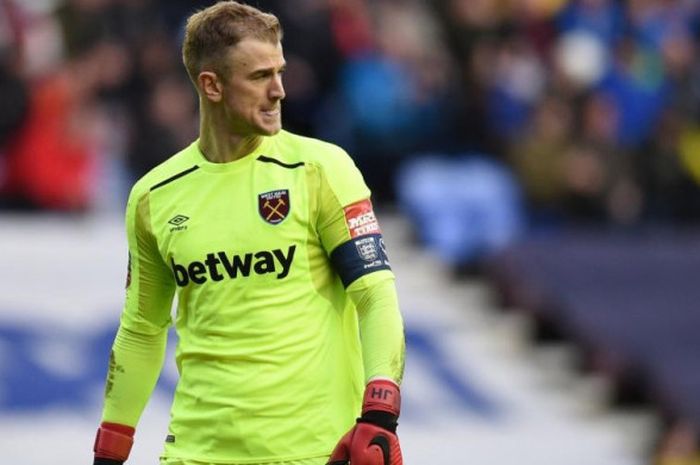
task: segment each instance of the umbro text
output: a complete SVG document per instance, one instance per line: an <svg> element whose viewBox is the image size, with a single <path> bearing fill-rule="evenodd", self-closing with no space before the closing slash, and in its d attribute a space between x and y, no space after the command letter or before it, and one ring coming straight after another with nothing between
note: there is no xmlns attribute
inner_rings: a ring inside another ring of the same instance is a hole
<svg viewBox="0 0 700 465"><path fill-rule="evenodd" d="M207 254L203 261L193 261L186 266L178 264L171 257L171 265L176 284L181 287L187 286L191 282L197 284L203 284L209 280L216 281L221 281L225 278L234 279L241 277L248 277L251 272L260 275L276 273L276 279L283 279L288 275L293 261L296 245L291 245L286 252L281 249L276 249L269 251L251 252L239 255L230 255L223 251Z"/></svg>

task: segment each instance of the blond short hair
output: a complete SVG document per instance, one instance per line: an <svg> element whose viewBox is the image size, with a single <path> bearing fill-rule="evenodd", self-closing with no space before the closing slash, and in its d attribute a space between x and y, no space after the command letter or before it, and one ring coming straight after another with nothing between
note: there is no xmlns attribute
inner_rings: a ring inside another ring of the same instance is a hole
<svg viewBox="0 0 700 465"><path fill-rule="evenodd" d="M222 1L195 13L188 18L182 50L183 62L190 78L196 87L199 73L206 70L214 71L224 80L229 72L225 57L230 48L246 38L251 38L277 44L282 38L282 29L277 17L271 14L265 13L251 6L232 1Z"/></svg>

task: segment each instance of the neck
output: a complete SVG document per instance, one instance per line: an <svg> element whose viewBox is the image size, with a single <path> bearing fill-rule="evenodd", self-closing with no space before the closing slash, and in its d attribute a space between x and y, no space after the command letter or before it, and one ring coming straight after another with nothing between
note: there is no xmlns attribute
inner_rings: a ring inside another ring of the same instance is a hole
<svg viewBox="0 0 700 465"><path fill-rule="evenodd" d="M207 160L214 163L224 163L234 161L244 157L252 152L259 146L262 141L262 136L256 135L241 136L233 133L222 124L218 124L213 118L209 118L203 112L200 122L200 134L199 149Z"/></svg>

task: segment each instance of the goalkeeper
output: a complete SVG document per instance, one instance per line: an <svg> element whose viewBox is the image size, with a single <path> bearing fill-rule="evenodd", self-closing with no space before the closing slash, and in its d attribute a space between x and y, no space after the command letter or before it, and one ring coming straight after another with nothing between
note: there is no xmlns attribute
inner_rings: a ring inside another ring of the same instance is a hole
<svg viewBox="0 0 700 465"><path fill-rule="evenodd" d="M368 189L350 157L337 146L281 130L282 75L286 67L281 44L282 32L276 16L227 0L193 14L187 21L182 59L200 98L200 138L145 175L132 187L126 211L129 263L125 304L109 361L103 412L94 445L94 465L117 465L127 461L139 419L162 369L174 295L178 301L174 322L178 337L176 363L180 376L174 397L160 465L244 464L335 465L402 465L402 456L395 430L400 408L399 386L404 366L404 338L394 281Z"/></svg>

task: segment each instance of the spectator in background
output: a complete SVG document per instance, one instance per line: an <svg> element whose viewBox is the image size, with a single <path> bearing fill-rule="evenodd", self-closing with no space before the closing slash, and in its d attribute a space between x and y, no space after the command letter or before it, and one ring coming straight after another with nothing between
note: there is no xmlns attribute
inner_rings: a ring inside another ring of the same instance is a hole
<svg viewBox="0 0 700 465"><path fill-rule="evenodd" d="M0 100L3 104L3 110L0 114L0 153L11 135L22 122L26 114L28 101L27 86L20 73L22 31L16 7L12 3L5 1L0 1Z"/></svg>
<svg viewBox="0 0 700 465"><path fill-rule="evenodd" d="M671 88L670 106L681 112L680 116L685 122L700 121L700 62L697 58L700 51L697 38L698 32L693 33L691 23L673 28L662 38L659 48L662 64Z"/></svg>
<svg viewBox="0 0 700 465"><path fill-rule="evenodd" d="M668 103L669 91L664 72L660 65L660 56L643 47L628 35L618 45L615 50L613 63L608 72L598 87L599 91L604 93L613 101L618 111L617 142L622 149L635 149L647 141L650 134L657 123L662 110Z"/></svg>
<svg viewBox="0 0 700 465"><path fill-rule="evenodd" d="M26 119L7 145L6 153L7 159L5 182L3 188L7 206L15 208L46 209L81 211L89 208L94 186L94 165L98 141L94 139L99 117L91 100L96 89L99 63L97 55L91 50L64 63L57 69L32 85L28 111Z"/></svg>
<svg viewBox="0 0 700 465"><path fill-rule="evenodd" d="M6 181L6 170L7 144L13 137L18 128L22 125L26 116L28 104L28 90L26 82L22 77L20 68L21 58L21 46L23 33L16 8L12 3L5 1L0 1L0 100L3 104L3 110L0 114L0 207L4 207L8 200L3 198L2 189Z"/></svg>
<svg viewBox="0 0 700 465"><path fill-rule="evenodd" d="M0 51L0 99L3 103L3 111L0 115L0 153L10 137L23 122L27 112L28 100L28 92L26 84L17 73L10 59L5 59L5 52Z"/></svg>
<svg viewBox="0 0 700 465"><path fill-rule="evenodd" d="M584 32L595 37L603 43L606 48L613 48L622 37L625 29L625 12L621 3L616 0L574 0L567 3L556 19L557 28L560 34L565 34L569 32Z"/></svg>
<svg viewBox="0 0 700 465"><path fill-rule="evenodd" d="M502 142L485 117L487 113L487 90L499 42L499 36L502 29L502 7L498 3L485 0L442 0L432 3L435 14L445 35L448 46L446 50L450 51L457 71L457 81L452 99L458 103L456 118L459 144L465 149L490 154L496 154L504 152Z"/></svg>
<svg viewBox="0 0 700 465"><path fill-rule="evenodd" d="M197 120L196 97L186 77L181 71L180 59L173 47L172 40L164 29L158 29L142 37L132 45L134 64L133 73L130 77L127 87L129 98L124 101L127 106L126 111L131 117L128 126L125 159L129 182L133 181L167 158L171 154L184 147L196 132L198 124Z"/></svg>
<svg viewBox="0 0 700 465"><path fill-rule="evenodd" d="M570 146L574 127L574 114L567 102L555 95L549 95L537 105L532 118L524 129L522 138L512 143L509 155L509 161L520 180L526 197L536 218L560 221L565 213L564 200L567 194L566 178L563 174L566 168L565 155Z"/></svg>
<svg viewBox="0 0 700 465"><path fill-rule="evenodd" d="M631 167L630 153L619 148L616 143L617 128L619 123L619 112L616 104L601 92L593 92L585 96L580 105L578 130L571 145L566 153L566 163L564 176L568 187L567 199L567 209L572 217L581 220L624 225L636 222L639 218L641 206L640 192Z"/></svg>
<svg viewBox="0 0 700 465"><path fill-rule="evenodd" d="M503 36L496 48L496 53L485 84L487 99L487 118L489 125L501 140L511 141L517 139L531 114L533 108L541 97L544 89L544 70L531 44L526 41L520 32L514 32Z"/></svg>
<svg viewBox="0 0 700 465"><path fill-rule="evenodd" d="M697 188L696 184L683 165L679 146L683 124L679 114L669 108L663 114L660 122L650 143L641 149L638 154L637 167L645 198L645 215L650 221L665 222L671 222L680 224L699 219L700 209L700 202L695 192Z"/></svg>
<svg viewBox="0 0 700 465"><path fill-rule="evenodd" d="M449 63L440 39L440 33L431 15L421 2L384 0L363 4L365 16L373 19L371 34L366 40L362 49L352 49L341 70L339 86L339 101L326 108L326 112L333 112L333 118L326 116L319 120L318 132L351 149L356 155L355 161L366 175L368 184L381 202L393 199L393 175L401 159L416 150L449 146L454 112L450 104ZM339 114L347 120L338 122Z"/></svg>
<svg viewBox="0 0 700 465"><path fill-rule="evenodd" d="M66 58L72 58L82 53L86 48L90 48L94 43L109 35L118 37L122 34L118 27L118 16L114 14L115 2L111 0L67 0L63 3L58 5L54 13L55 18L60 26L63 53Z"/></svg>
<svg viewBox="0 0 700 465"><path fill-rule="evenodd" d="M130 176L135 177L144 174L167 158L170 154L175 153L196 137L198 120L196 118L196 101L188 82L183 81L178 75L167 75L155 82L142 112L137 114L128 155L128 165Z"/></svg>

